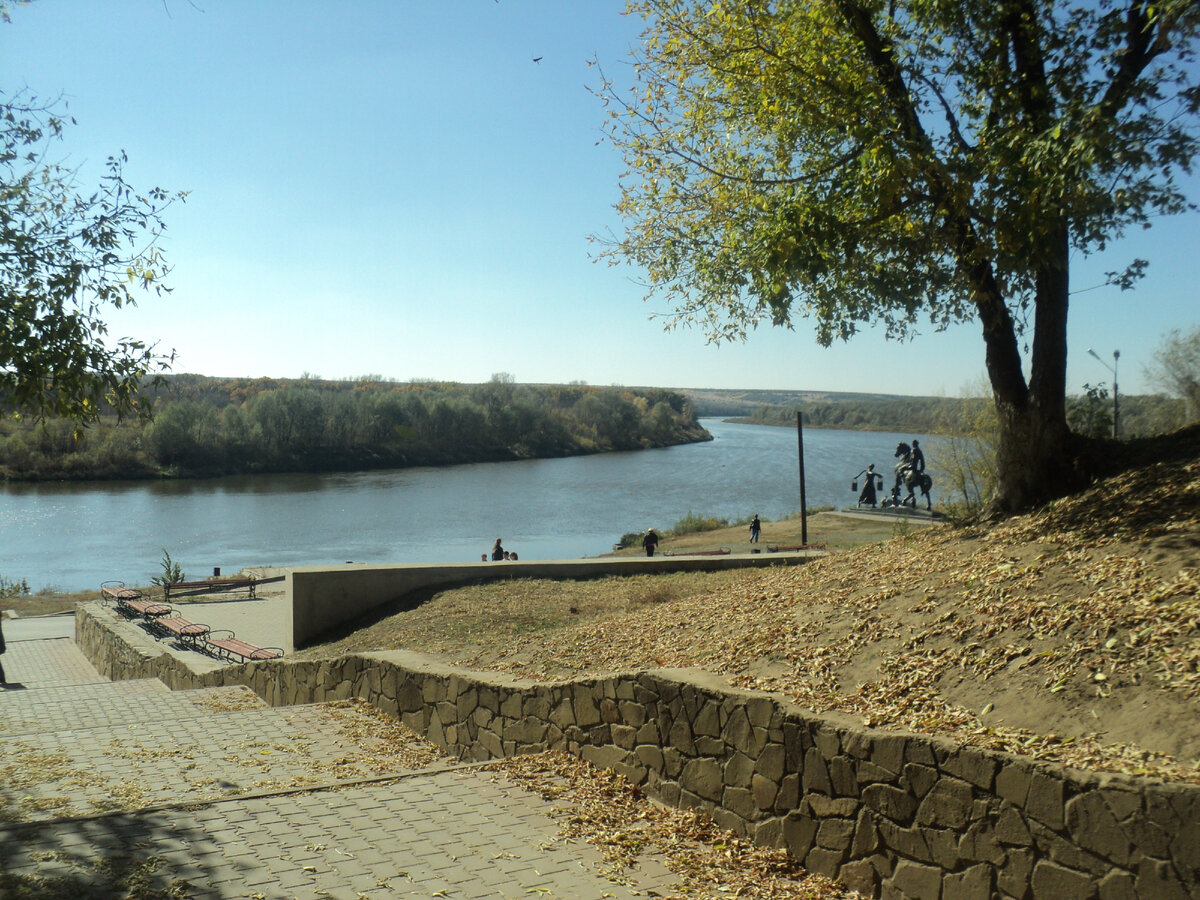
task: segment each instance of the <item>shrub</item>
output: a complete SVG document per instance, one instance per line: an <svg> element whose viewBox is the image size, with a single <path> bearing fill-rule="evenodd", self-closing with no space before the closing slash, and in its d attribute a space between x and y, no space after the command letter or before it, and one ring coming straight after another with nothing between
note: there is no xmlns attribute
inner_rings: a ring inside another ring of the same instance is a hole
<svg viewBox="0 0 1200 900"><path fill-rule="evenodd" d="M685 517L677 521L671 530L674 535L681 535L716 530L730 526L729 519L698 515L690 511Z"/></svg>
<svg viewBox="0 0 1200 900"><path fill-rule="evenodd" d="M163 574L160 576L154 576L151 580L154 585L160 586L185 581L186 577L179 564L172 560L170 553L163 547L163 556L161 563Z"/></svg>
<svg viewBox="0 0 1200 900"><path fill-rule="evenodd" d="M11 581L0 574L0 599L24 596L29 596L30 590L27 582L24 578L19 581Z"/></svg>

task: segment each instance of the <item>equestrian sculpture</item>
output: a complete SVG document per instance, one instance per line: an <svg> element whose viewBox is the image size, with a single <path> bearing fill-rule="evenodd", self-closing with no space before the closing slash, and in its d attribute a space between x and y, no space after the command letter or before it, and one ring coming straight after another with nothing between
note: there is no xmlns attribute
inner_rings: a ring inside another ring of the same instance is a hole
<svg viewBox="0 0 1200 900"><path fill-rule="evenodd" d="M884 505L898 506L909 505L916 509L915 489L919 487L927 503L927 509L932 510L930 495L932 480L924 471L924 457L919 448L918 442L914 440L912 448L905 442L898 443L894 456L900 460L894 468L896 478L891 497ZM907 490L907 495L900 500L900 491L902 484Z"/></svg>

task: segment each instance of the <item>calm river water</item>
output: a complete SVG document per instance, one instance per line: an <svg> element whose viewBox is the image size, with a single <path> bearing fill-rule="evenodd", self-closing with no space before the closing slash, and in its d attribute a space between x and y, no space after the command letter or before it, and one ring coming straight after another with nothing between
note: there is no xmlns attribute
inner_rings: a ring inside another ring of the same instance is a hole
<svg viewBox="0 0 1200 900"><path fill-rule="evenodd" d="M800 510L796 430L704 420L713 442L654 450L559 459L324 475L269 475L186 481L15 485L0 487L0 576L27 579L32 589L86 590L109 578L143 584L159 573L164 547L190 578L205 577L218 565L226 575L251 565L473 561L499 536L524 559L578 558L608 552L623 533L651 528L667 529L690 512L736 519L757 513L765 519L780 519ZM808 507L854 504L850 480L871 461L888 477L896 443L914 436L888 433L805 429L804 440ZM937 456L926 448L933 470Z"/></svg>

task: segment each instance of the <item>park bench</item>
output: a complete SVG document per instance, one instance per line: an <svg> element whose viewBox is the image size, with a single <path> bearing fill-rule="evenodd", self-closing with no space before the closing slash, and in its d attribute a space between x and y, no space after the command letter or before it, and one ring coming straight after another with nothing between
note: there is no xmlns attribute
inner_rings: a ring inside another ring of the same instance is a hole
<svg viewBox="0 0 1200 900"><path fill-rule="evenodd" d="M199 649L198 642L201 638L205 638L212 630L208 625L191 621L185 617L177 614L175 610L169 610L172 614L151 620L147 623L149 628L159 637L172 638L180 645L192 649Z"/></svg>
<svg viewBox="0 0 1200 900"><path fill-rule="evenodd" d="M163 616L169 615L172 611L170 607L155 601L141 599L139 600L128 600L118 604L118 610L131 619L135 616L147 619L153 619Z"/></svg>
<svg viewBox="0 0 1200 900"><path fill-rule="evenodd" d="M798 545L769 545L767 548L768 552L791 552L807 550L825 550L825 544L800 544Z"/></svg>
<svg viewBox="0 0 1200 900"><path fill-rule="evenodd" d="M252 577L242 577L240 578L219 578L197 581L183 581L163 584L164 594L164 599L170 599L171 593L202 592L248 589L249 598L256 598L256 579Z"/></svg>
<svg viewBox="0 0 1200 900"><path fill-rule="evenodd" d="M725 548L721 549L705 550L688 550L668 551L664 552L663 556L708 556L729 555L732 550Z"/></svg>
<svg viewBox="0 0 1200 900"><path fill-rule="evenodd" d="M204 649L216 658L232 662L256 661L282 658L285 652L280 648L263 648L237 638L233 631L221 630L204 636ZM215 635L229 635L219 637Z"/></svg>
<svg viewBox="0 0 1200 900"><path fill-rule="evenodd" d="M144 599L140 591L132 588L125 587L123 582L109 581L101 584L101 594L104 601L114 604L117 612L128 619L139 618L151 619L169 614L172 610L168 606Z"/></svg>

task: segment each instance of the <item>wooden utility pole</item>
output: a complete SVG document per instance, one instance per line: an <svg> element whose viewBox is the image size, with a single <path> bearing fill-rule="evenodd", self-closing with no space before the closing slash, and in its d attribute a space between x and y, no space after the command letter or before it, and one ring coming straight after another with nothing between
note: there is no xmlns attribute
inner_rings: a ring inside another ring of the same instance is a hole
<svg viewBox="0 0 1200 900"><path fill-rule="evenodd" d="M807 544L807 513L804 458L802 418L802 413L797 409L796 418L798 445L799 471L800 498L801 506L802 544Z"/></svg>

